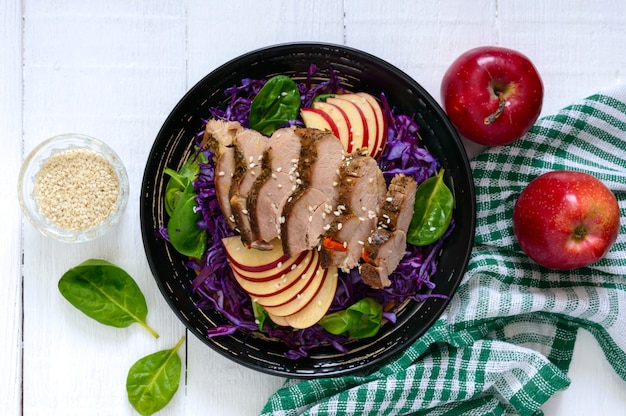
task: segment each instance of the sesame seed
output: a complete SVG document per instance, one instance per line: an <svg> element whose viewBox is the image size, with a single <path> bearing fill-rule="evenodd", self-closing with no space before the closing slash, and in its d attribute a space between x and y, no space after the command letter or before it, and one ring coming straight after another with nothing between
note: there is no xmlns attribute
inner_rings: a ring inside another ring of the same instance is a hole
<svg viewBox="0 0 626 416"><path fill-rule="evenodd" d="M277 167L276 170L276 172L281 172L282 171L282 167Z"/></svg>
<svg viewBox="0 0 626 416"><path fill-rule="evenodd" d="M224 171L220 171L218 174L218 176L222 177L225 176L225 172Z"/></svg>
<svg viewBox="0 0 626 416"><path fill-rule="evenodd" d="M242 214L246 215L248 214L248 210L247 209L243 209L241 210Z"/></svg>
<svg viewBox="0 0 626 416"><path fill-rule="evenodd" d="M119 182L112 166L103 156L90 149L67 149L52 156L45 161L36 177L34 191L35 200L43 215L50 221L63 228L70 229L84 229L91 228L103 222L110 214L117 204L119 189Z"/></svg>
<svg viewBox="0 0 626 416"><path fill-rule="evenodd" d="M337 230L341 230L342 228L342 223L338 223L337 226Z"/></svg>

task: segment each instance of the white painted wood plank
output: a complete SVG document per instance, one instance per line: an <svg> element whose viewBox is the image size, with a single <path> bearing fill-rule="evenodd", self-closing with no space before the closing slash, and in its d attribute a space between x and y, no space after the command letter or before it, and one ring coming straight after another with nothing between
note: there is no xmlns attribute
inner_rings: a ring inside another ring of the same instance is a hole
<svg viewBox="0 0 626 416"><path fill-rule="evenodd" d="M197 0L189 0L188 53L190 87L216 67L240 55L262 47L288 42L310 41L342 44L344 39L344 27L342 2L330 0L299 2L284 0L276 0L268 2L261 2L253 0L218 2L212 2L209 7L205 1Z"/></svg>
<svg viewBox="0 0 626 416"><path fill-rule="evenodd" d="M0 408L7 414L19 414L21 407L21 392L22 292L21 265L21 214L17 198L17 179L21 161L22 137L22 49L21 1L2 1L0 5L0 49L3 55L0 64L0 135L2 146L0 154L0 162L3 172L0 176L0 187L6 194L0 218L0 270L2 270L2 288L0 294L0 360Z"/></svg>
<svg viewBox="0 0 626 416"><path fill-rule="evenodd" d="M63 244L41 237L31 226L25 229L24 368L24 415L135 415L126 397L125 384L126 374L133 362L146 355L173 346L184 331L157 290L145 259L139 227L139 190L146 158L158 129L176 101L185 91L185 7L177 2L155 2L135 1L114 3L71 1L55 2L27 1L25 11L25 147L29 150L46 137L63 132L79 132L89 134L108 142L117 152L127 167L131 188L128 208L116 229L102 239L78 245ZM58 279L66 270L89 258L103 258L120 266L133 276L146 295L149 310L148 321L162 336L157 340L137 325L124 329L105 327L81 314L61 297L57 288ZM178 415L176 403L182 402L182 393L164 415Z"/></svg>
<svg viewBox="0 0 626 416"><path fill-rule="evenodd" d="M623 81L626 70L626 55L623 48L626 37L626 3L603 0L591 2L562 0L545 2L530 2L522 0L498 2L498 36L497 40L500 45L520 50L531 58L541 75L544 82L544 103L542 115L552 114L567 105Z"/></svg>
<svg viewBox="0 0 626 416"><path fill-rule="evenodd" d="M390 2L363 2L356 0L346 1L346 44L373 54L389 62L405 72L422 85L434 98L438 100L441 79L449 64L462 52L473 47L491 43L494 37L496 22L496 10L494 1L484 0L470 2L459 0L440 2L414 2L410 1Z"/></svg>

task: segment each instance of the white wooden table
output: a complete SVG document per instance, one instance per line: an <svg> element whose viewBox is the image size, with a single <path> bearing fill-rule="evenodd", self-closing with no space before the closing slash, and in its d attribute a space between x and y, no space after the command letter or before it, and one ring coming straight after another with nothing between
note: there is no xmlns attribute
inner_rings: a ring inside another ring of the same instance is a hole
<svg viewBox="0 0 626 416"><path fill-rule="evenodd" d="M621 82L626 72L626 2L554 0L545 2L524 0L384 1L333 0L289 1L164 1L0 0L0 116L2 213L0 217L2 282L0 293L0 412L4 415L134 415L124 389L127 370L135 360L158 350L172 347L186 331L163 300L149 271L142 244L139 223L139 192L145 161L159 127L180 97L199 79L225 61L250 50L277 43L308 40L344 44L370 52L404 69L439 100L439 83L446 68L457 55L474 46L496 44L520 50L533 59L545 82L545 99L542 115L550 114L573 101ZM71 246L45 238L21 217L16 195L16 181L21 160L36 144L52 135L75 131L98 137L112 146L124 160L131 182L130 202L118 227L101 240ZM180 352L184 359L183 385L162 415L255 415L283 380L246 369L226 360L191 335ZM149 309L148 322L162 335L157 341L137 325L123 330L102 326L79 313L58 294L57 281L66 270L89 258L102 258L115 263L132 274L146 295ZM579 336L570 373L572 387L555 395L544 408L547 415L625 414L626 384L611 369L594 339L584 331Z"/></svg>

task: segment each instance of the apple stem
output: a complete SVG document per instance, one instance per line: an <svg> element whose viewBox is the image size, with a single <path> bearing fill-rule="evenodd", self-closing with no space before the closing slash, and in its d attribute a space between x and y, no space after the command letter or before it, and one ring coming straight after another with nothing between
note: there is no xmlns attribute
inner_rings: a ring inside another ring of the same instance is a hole
<svg viewBox="0 0 626 416"><path fill-rule="evenodd" d="M504 98L502 93L498 92L496 94L499 100L499 104L498 107L495 112L490 115L484 119L484 125L488 125L492 123L502 114L506 104L506 99Z"/></svg>

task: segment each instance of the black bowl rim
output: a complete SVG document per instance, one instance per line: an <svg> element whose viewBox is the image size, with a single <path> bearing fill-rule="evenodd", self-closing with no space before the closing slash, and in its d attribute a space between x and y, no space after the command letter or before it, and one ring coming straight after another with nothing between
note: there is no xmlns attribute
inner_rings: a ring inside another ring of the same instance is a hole
<svg viewBox="0 0 626 416"><path fill-rule="evenodd" d="M221 355L245 367L268 374L285 377L308 379L318 377L343 376L367 370L398 355L425 333L443 313L461 282L469 261L475 232L476 210L475 191L470 163L459 136L444 111L433 97L416 81L402 70L382 59L361 50L344 45L320 42L289 42L259 48L240 55L215 68L199 80L184 94L171 111L160 128L149 154L148 163L156 148L158 140L164 133L166 127L188 99L196 93L196 89L210 78L239 62L256 56L281 52L298 52L305 48L316 48L320 50L335 50L361 57L393 73L421 94L433 113L443 121L447 133L451 135L461 157L462 170L468 174L467 196L470 201L470 213L467 239L469 243L464 252L460 254L462 271L449 289L450 295L448 299L440 300L435 305L436 311L422 324L421 329L393 349L387 349L374 359L356 366L341 366L330 371L319 368L290 371L269 366L262 362L251 362L244 356L227 351L216 345L196 328L189 323L186 316L181 312L159 278L157 269L149 252L149 241L155 238L154 231L146 228L143 220L146 214L146 186L150 178L143 176L140 196L140 215L142 238L150 269L162 295L179 320L197 337L212 349ZM149 170L147 162L145 174Z"/></svg>

